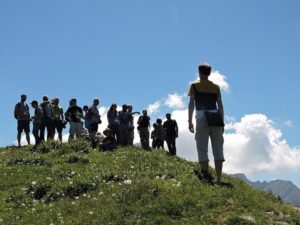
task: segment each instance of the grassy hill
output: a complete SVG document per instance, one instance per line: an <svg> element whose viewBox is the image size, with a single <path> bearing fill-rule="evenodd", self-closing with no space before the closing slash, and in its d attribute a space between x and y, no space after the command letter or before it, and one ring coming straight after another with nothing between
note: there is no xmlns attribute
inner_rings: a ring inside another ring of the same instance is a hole
<svg viewBox="0 0 300 225"><path fill-rule="evenodd" d="M225 181L233 184L233 188L210 185L198 180L193 171L198 165L176 157L168 157L162 150L145 151L139 148L120 148L114 152L100 152L89 147L89 143L82 141L77 141L71 144L60 144L56 142L48 142L34 151L32 146L21 148L9 147L0 149L0 224L41 224L45 225L70 224L167 224L261 224L300 224L300 212L290 206L280 202L271 194L256 190L239 180L225 175Z"/></svg>

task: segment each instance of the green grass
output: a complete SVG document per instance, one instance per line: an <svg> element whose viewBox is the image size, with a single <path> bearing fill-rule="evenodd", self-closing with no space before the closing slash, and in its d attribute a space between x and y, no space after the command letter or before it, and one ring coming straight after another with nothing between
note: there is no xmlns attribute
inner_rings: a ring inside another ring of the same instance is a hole
<svg viewBox="0 0 300 225"><path fill-rule="evenodd" d="M233 184L233 188L211 186L198 180L193 171L198 165L176 157L169 157L161 150L145 151L139 148L120 148L114 152L101 152L91 149L89 143L82 141L76 141L71 144L60 144L56 142L49 142L41 146L34 151L32 146L21 148L8 147L0 149L0 224L112 224L188 224L228 224L232 225L251 224L276 224L276 222L285 222L289 224L300 224L300 213L291 206L279 202L272 194L258 191L238 180L224 175L225 181Z"/></svg>

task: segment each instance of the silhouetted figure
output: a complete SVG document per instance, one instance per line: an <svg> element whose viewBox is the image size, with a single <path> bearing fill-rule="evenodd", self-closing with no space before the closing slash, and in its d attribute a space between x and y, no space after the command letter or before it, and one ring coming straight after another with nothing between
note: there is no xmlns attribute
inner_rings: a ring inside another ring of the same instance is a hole
<svg viewBox="0 0 300 225"><path fill-rule="evenodd" d="M32 132L35 139L35 145L37 146L42 141L41 136L41 129L43 117L43 113L42 108L38 106L38 102L35 100L31 102L31 104L34 110L34 116L31 117L31 119L33 122L33 130Z"/></svg>
<svg viewBox="0 0 300 225"><path fill-rule="evenodd" d="M195 136L200 166L198 173L199 178L203 178L211 183L213 179L208 170L208 164L209 160L208 155L208 141L210 137L215 164L216 178L216 183L221 183L221 178L223 162L225 161L223 153L223 148L224 138L223 140L224 125L223 121L224 113L220 89L219 86L208 80L208 78L211 72L211 66L208 64L202 64L198 66L200 79L191 84L188 94L190 97L188 113L189 129L193 134L195 132L192 119L195 106L196 108L196 132ZM217 124L216 122L221 121L221 123Z"/></svg>
<svg viewBox="0 0 300 225"><path fill-rule="evenodd" d="M95 148L96 148L97 144L96 139L96 135L98 131L98 125L102 123L98 108L97 108L100 102L100 100L96 98L95 100L94 98L93 105L89 107L88 114L90 117L90 129L89 131L90 139L92 143L92 147Z"/></svg>
<svg viewBox="0 0 300 225"><path fill-rule="evenodd" d="M139 117L138 122L138 130L140 135L140 139L141 145L143 149L148 150L150 149L149 143L149 139L150 133L149 134L150 122L150 118L147 114L147 110L143 110L143 115Z"/></svg>
<svg viewBox="0 0 300 225"><path fill-rule="evenodd" d="M155 132L153 134L153 140L154 146L152 143L152 147L160 149L160 148L164 149L165 132L165 129L163 128L162 121L161 119L157 119L155 126L153 123L154 130L151 132Z"/></svg>
<svg viewBox="0 0 300 225"><path fill-rule="evenodd" d="M175 156L176 154L176 139L178 136L178 128L176 120L171 119L171 115L172 114L168 113L166 115L167 120L164 122L163 127L165 130L165 140L166 140L169 152L170 155Z"/></svg>
<svg viewBox="0 0 300 225"><path fill-rule="evenodd" d="M113 135L113 133L110 128L106 128L103 132L103 133L105 136L104 140L103 138L103 142L104 143L100 144L100 150L101 150L105 151L110 150L110 151L115 149L117 146L116 140Z"/></svg>
<svg viewBox="0 0 300 225"><path fill-rule="evenodd" d="M81 120L83 117L83 113L82 108L78 107L77 104L77 100L75 99L71 99L69 102L69 107L65 114L65 117L67 121L68 121L70 125L69 136L69 141L74 139L75 134L77 139L81 137L82 125Z"/></svg>
<svg viewBox="0 0 300 225"><path fill-rule="evenodd" d="M23 131L25 132L26 136L27 143L30 144L30 113L28 105L24 102L26 102L27 95L23 94L21 96L21 101L16 104L15 107L14 112L14 116L17 121L17 132L18 130L17 136L18 146L21 147L21 135Z"/></svg>
<svg viewBox="0 0 300 225"><path fill-rule="evenodd" d="M47 129L47 140L51 140L52 138L53 130L52 113L50 102L47 96L43 96L43 101L40 106L42 108L43 114L42 123L40 129L40 138L42 141L45 140L45 129Z"/></svg>
<svg viewBox="0 0 300 225"><path fill-rule="evenodd" d="M135 128L134 123L134 119L133 115L136 114L141 114L138 112L133 112L133 107L132 105L128 105L128 115L129 119L128 128L129 129L128 142L129 145L133 145L134 135L134 130Z"/></svg>
<svg viewBox="0 0 300 225"><path fill-rule="evenodd" d="M55 133L56 131L58 134L59 141L63 142L62 141L62 131L66 124L66 123L64 120L64 114L63 109L59 104L59 98L54 98L52 101L51 107L52 111L52 118L53 128L52 137L50 138L54 139Z"/></svg>
<svg viewBox="0 0 300 225"><path fill-rule="evenodd" d="M120 144L120 125L119 114L117 110L117 104L113 103L110 107L110 108L107 113L108 126L111 130L113 134L113 135L116 139L118 144Z"/></svg>
<svg viewBox="0 0 300 225"><path fill-rule="evenodd" d="M120 128L120 145L126 146L128 145L129 133L129 120L130 120L128 111L128 107L125 103L122 107L122 111L119 112Z"/></svg>

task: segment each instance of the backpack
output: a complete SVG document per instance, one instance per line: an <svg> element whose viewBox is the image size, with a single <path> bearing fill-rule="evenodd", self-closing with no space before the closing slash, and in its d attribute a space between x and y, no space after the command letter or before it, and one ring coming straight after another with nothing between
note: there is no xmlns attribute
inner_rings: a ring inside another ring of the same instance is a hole
<svg viewBox="0 0 300 225"><path fill-rule="evenodd" d="M15 119L18 119L18 117L21 113L21 104L19 101L16 105L17 109L17 113L14 114ZM29 118L25 118L29 121L30 120L29 113L29 107L26 102L25 105L26 111L28 111L27 117Z"/></svg>

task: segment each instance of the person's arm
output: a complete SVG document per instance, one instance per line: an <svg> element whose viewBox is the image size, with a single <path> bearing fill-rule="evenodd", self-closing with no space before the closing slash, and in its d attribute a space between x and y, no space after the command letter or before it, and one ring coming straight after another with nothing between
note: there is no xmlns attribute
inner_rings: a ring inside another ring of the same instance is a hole
<svg viewBox="0 0 300 225"><path fill-rule="evenodd" d="M14 114L15 119L18 119L19 109L19 103L18 103L15 105Z"/></svg>
<svg viewBox="0 0 300 225"><path fill-rule="evenodd" d="M61 119L64 120L64 113L62 107L61 110Z"/></svg>
<svg viewBox="0 0 300 225"><path fill-rule="evenodd" d="M217 99L217 103L218 109L224 121L224 110L221 96L220 95Z"/></svg>
<svg viewBox="0 0 300 225"><path fill-rule="evenodd" d="M195 132L194 130L194 126L192 120L194 109L195 101L194 96L190 96L190 98L188 110L188 118L189 128L190 132L194 133Z"/></svg>
<svg viewBox="0 0 300 225"><path fill-rule="evenodd" d="M178 126L176 120L174 120L175 124L175 130L177 139L178 137L178 133L179 131Z"/></svg>

